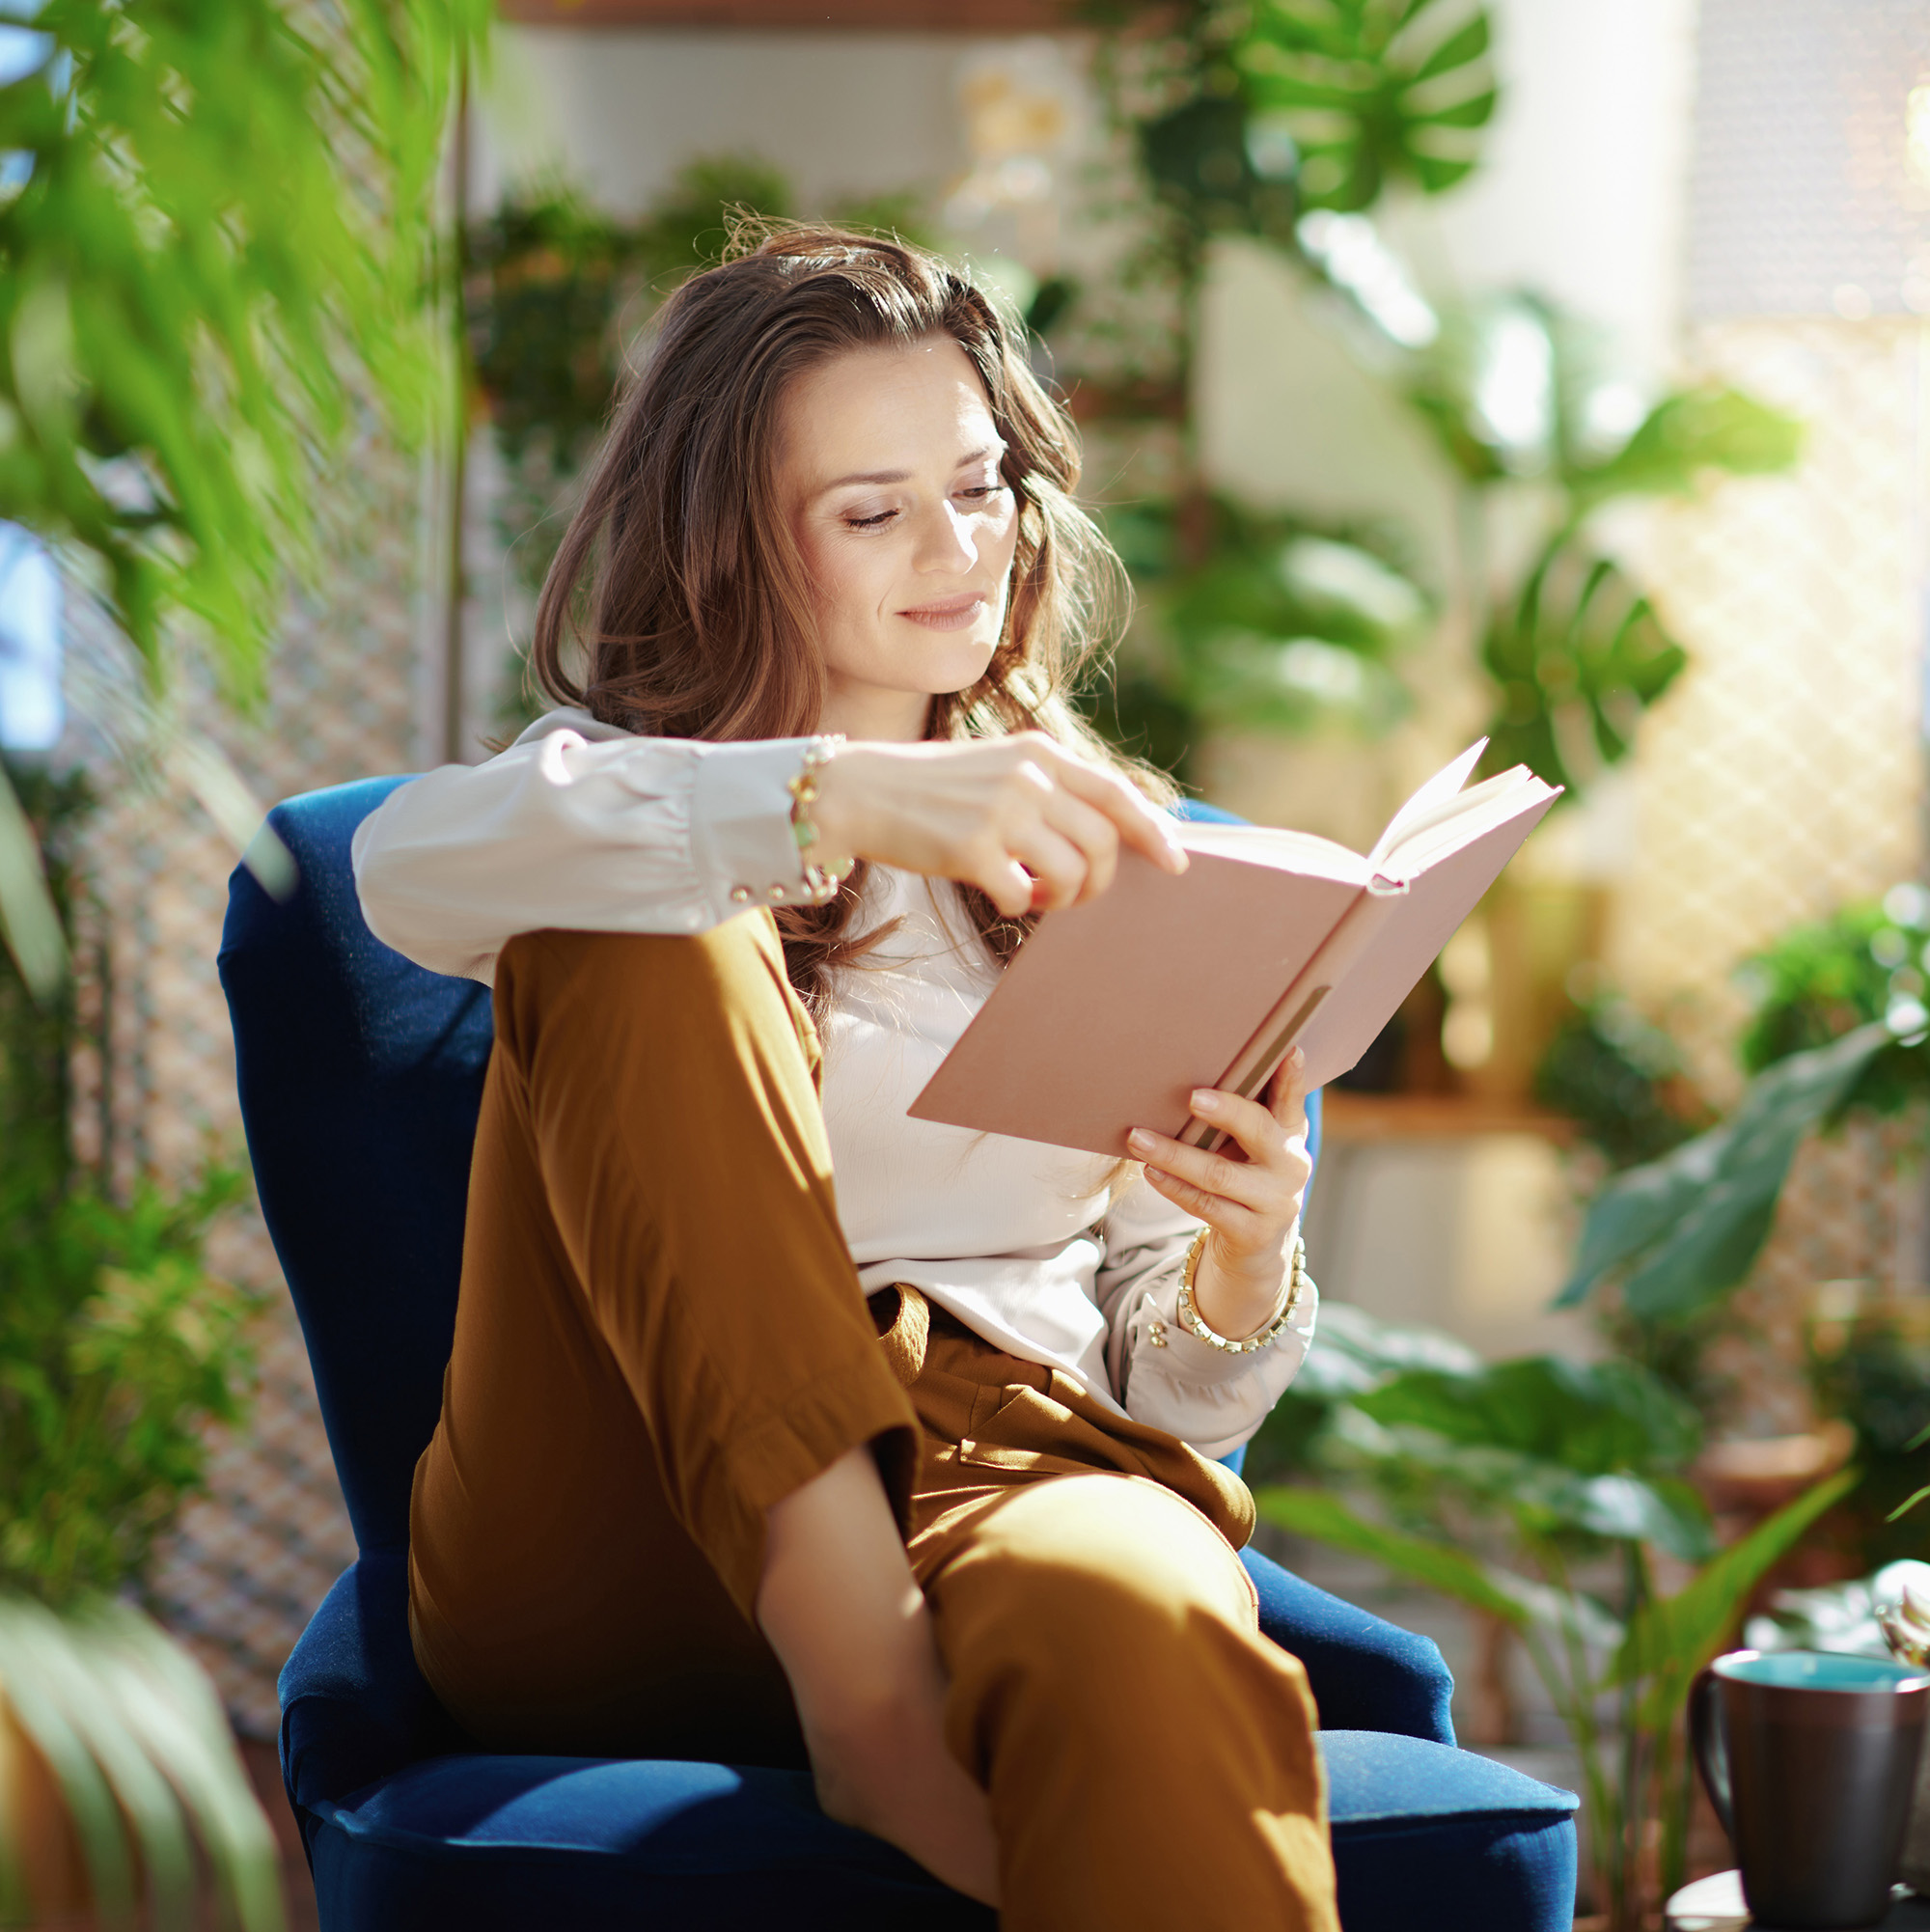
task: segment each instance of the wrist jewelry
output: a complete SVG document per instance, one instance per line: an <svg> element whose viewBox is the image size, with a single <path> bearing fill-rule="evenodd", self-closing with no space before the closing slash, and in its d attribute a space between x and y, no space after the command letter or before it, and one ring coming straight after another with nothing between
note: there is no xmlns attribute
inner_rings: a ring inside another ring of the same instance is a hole
<svg viewBox="0 0 1930 1932"><path fill-rule="evenodd" d="M1189 1247L1182 1268L1177 1302L1178 1314L1185 1327L1198 1338L1223 1352L1251 1355L1272 1344L1285 1332L1305 1287L1313 1285L1305 1268L1305 1240L1297 1236L1290 1265L1288 1284L1281 1308L1260 1332L1242 1340L1227 1339L1209 1327L1199 1315L1194 1303L1194 1281L1209 1230L1203 1227Z"/></svg>
<svg viewBox="0 0 1930 1932"><path fill-rule="evenodd" d="M786 783L792 801L790 820L803 869L808 902L821 905L834 897L850 869L849 863L841 869L824 869L812 862L808 853L818 842L820 831L809 812L818 795L817 771L828 762L844 741L842 734L823 734L811 739L804 750L800 772Z"/></svg>

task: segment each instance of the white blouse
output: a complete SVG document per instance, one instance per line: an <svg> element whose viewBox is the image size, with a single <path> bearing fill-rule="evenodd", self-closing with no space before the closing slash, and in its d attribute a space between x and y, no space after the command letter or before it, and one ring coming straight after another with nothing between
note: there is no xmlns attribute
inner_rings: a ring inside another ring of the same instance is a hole
<svg viewBox="0 0 1930 1932"><path fill-rule="evenodd" d="M861 927L902 922L859 962L834 976L824 1035L823 1102L843 1231L867 1292L896 1282L913 1284L1004 1351L1069 1373L1098 1399L1220 1457L1250 1438L1306 1357L1318 1303L1310 1292L1276 1344L1248 1356L1217 1351L1177 1323L1178 1266L1198 1226L1135 1176L1110 1196L1117 1165L1090 1154L908 1118L905 1111L997 982L997 973L949 884L872 866ZM803 739L723 745L631 735L576 710L557 710L482 766L445 766L398 788L356 831L352 854L365 917L376 937L429 970L489 981L499 951L515 932L550 928L668 933L703 931L745 908L805 896L786 784L799 769Z"/></svg>

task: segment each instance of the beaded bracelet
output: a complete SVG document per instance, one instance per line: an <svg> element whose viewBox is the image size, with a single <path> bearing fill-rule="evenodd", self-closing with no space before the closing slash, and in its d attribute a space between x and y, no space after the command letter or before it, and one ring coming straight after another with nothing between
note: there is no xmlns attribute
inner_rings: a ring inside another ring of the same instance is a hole
<svg viewBox="0 0 1930 1932"><path fill-rule="evenodd" d="M1243 1340L1230 1340L1212 1330L1199 1313L1194 1302L1194 1281L1209 1229L1202 1228L1190 1246L1182 1268L1177 1302L1178 1314L1185 1327L1199 1339L1226 1353L1253 1354L1274 1343L1287 1329L1305 1286L1313 1285L1305 1268L1305 1241L1297 1237L1291 1262L1289 1283L1282 1308L1262 1331Z"/></svg>
<svg viewBox="0 0 1930 1932"><path fill-rule="evenodd" d="M817 771L828 762L844 740L842 733L814 736L806 746L798 774L786 783L792 799L791 825L801 860L808 902L821 905L834 897L850 869L835 869L820 868L805 856L819 840L819 830L809 811L818 797Z"/></svg>

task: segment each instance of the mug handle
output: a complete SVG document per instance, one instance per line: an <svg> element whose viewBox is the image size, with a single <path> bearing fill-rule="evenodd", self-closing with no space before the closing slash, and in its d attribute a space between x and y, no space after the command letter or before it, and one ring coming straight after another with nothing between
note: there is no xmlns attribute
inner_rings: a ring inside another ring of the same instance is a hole
<svg viewBox="0 0 1930 1932"><path fill-rule="evenodd" d="M1712 1669L1705 1668L1696 1675L1686 1702L1690 1742L1700 1776L1720 1820L1732 1844L1735 1840L1732 1783L1720 1699L1720 1680Z"/></svg>

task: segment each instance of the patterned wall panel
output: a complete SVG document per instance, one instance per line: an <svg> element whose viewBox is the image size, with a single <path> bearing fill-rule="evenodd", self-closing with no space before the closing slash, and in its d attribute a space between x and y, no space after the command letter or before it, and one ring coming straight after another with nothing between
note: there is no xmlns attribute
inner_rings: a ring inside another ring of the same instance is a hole
<svg viewBox="0 0 1930 1932"><path fill-rule="evenodd" d="M1808 425L1805 460L1792 477L1742 481L1663 516L1649 574L1667 621L1691 648L1694 665L1645 726L1638 755L1636 860L1617 896L1611 957L1615 979L1685 1041L1694 1074L1710 1092L1731 1097L1739 1085L1732 1045L1748 1008L1735 967L1788 927L1923 874L1924 392L1930 335L1920 321L1898 320L1751 320L1702 324L1691 339L1696 366L1797 414ZM1861 1130L1804 1148L1787 1189L1774 1240L1737 1304L1738 1333L1721 1351L1744 1425L1775 1431L1806 1421L1800 1325L1818 1283L1841 1277L1921 1280L1921 1169L1899 1170L1893 1136Z"/></svg>
<svg viewBox="0 0 1930 1932"><path fill-rule="evenodd" d="M96 901L82 940L86 1009L104 1014L107 1053L80 1055L75 1130L85 1158L101 1158L122 1188L143 1172L179 1183L211 1154L241 1157L232 1039L214 965L234 851L179 786L131 773L108 744L114 704L99 695L128 688L132 674L122 645L77 597L68 638L76 722L68 746L94 768L105 804L89 832L87 858ZM155 1611L207 1662L243 1731L272 1738L278 1719L273 1682L297 1634L354 1550L315 1398L305 1349L264 1229L252 1208L218 1232L212 1258L218 1272L272 1293L259 1335L261 1384L245 1428L214 1438L207 1494L192 1503L160 1553L152 1583ZM270 671L271 702L256 724L236 723L188 685L185 704L224 745L262 803L369 774L418 768L421 761L420 471L415 461L368 440L345 466L332 549L316 589L292 599Z"/></svg>

